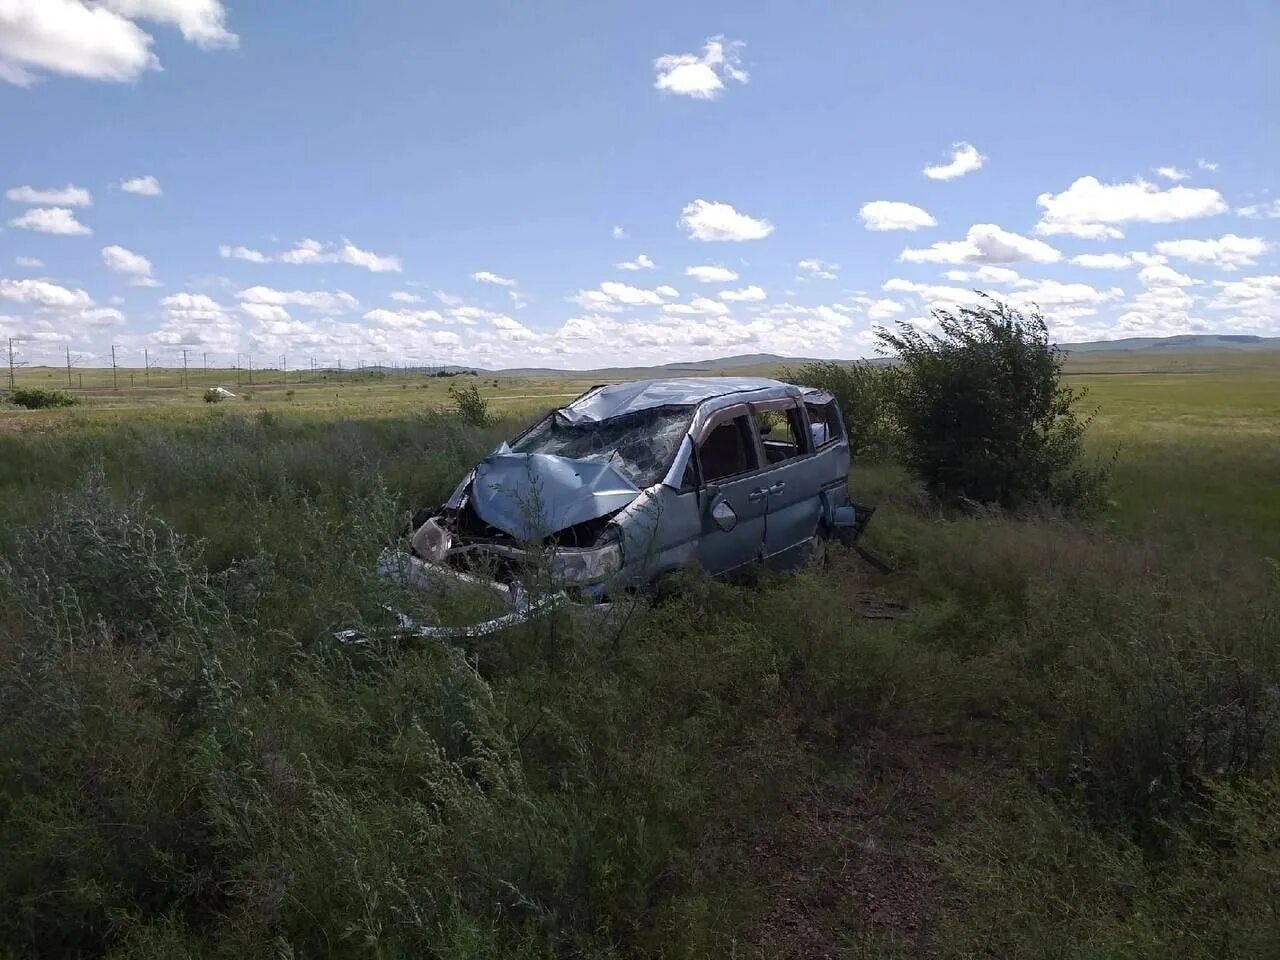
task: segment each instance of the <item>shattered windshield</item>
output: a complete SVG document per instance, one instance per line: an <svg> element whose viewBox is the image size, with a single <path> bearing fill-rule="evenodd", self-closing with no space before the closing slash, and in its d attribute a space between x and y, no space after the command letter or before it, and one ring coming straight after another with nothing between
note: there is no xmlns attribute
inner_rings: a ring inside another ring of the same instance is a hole
<svg viewBox="0 0 1280 960"><path fill-rule="evenodd" d="M514 452L546 454L568 458L598 461L610 465L642 489L656 483L665 475L692 420L693 408L657 409L597 422L571 423L555 412L537 424L510 446Z"/></svg>

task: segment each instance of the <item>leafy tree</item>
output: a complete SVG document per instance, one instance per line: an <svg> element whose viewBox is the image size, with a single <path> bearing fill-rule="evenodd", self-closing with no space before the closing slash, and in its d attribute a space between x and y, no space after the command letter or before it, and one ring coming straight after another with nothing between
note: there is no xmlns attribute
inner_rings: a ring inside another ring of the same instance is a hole
<svg viewBox="0 0 1280 960"><path fill-rule="evenodd" d="M1012 508L1039 501L1070 510L1085 510L1099 503L1108 473L1106 466L1084 463L1083 436L1091 417L1078 417L1076 409L1085 394L1061 383L1063 353L1051 343L1044 320L1038 312L1026 314L986 295L977 305L932 312L940 332L930 334L902 322L895 331L879 330L880 341L898 356L901 381L897 397L904 460L939 498L951 501L965 499Z"/></svg>
<svg viewBox="0 0 1280 960"><path fill-rule="evenodd" d="M80 399L62 391L40 388L15 389L9 396L9 403L29 409L42 409L74 406L80 403Z"/></svg>
<svg viewBox="0 0 1280 960"><path fill-rule="evenodd" d="M487 402L480 393L476 386L472 384L461 388L451 385L448 389L448 394L454 404L456 414L466 423L472 426L481 427L489 425L492 421Z"/></svg>

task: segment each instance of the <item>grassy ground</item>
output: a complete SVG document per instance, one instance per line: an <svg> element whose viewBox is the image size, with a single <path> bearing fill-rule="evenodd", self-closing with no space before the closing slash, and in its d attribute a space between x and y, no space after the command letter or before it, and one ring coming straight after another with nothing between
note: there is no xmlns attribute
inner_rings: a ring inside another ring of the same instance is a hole
<svg viewBox="0 0 1280 960"><path fill-rule="evenodd" d="M884 577L848 554L792 577L733 587L691 575L668 603L601 631L563 617L457 647L380 640L360 649L334 645L331 628L384 626L384 603L441 616L371 576L372 559L414 506L440 499L461 472L523 415L582 385L553 381L480 383L510 419L478 432L441 413L448 381L255 386L253 398L211 406L158 386L65 411L0 414L0 899L0 956L663 957L1264 957L1280 942L1277 726L1280 721L1280 534L1277 494L1278 373L1211 356L1181 371L1150 360L1091 358L1071 372L1100 405L1094 449L1117 452L1114 506L1098 523L939 515L894 464L860 464L851 478L858 498L879 504L869 541L898 568ZM906 603L909 619L862 618L867 598Z"/></svg>

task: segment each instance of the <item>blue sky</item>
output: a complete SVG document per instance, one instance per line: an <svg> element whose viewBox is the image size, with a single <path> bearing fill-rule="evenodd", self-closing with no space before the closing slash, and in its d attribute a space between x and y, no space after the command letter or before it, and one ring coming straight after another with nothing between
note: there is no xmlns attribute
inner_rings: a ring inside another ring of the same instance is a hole
<svg viewBox="0 0 1280 960"><path fill-rule="evenodd" d="M125 362L186 349L229 364L237 352L317 363L424 361L500 366L644 363L763 351L818 356L870 355L875 324L929 321L929 309L966 302L975 287L1042 310L1060 340L1199 332L1280 333L1280 207L1274 38L1280 35L1280 7L1262 2L1029 3L1014 17L1007 3L465 3L196 0L0 0L0 336L19 336L30 363L71 353L90 364L116 343Z"/></svg>

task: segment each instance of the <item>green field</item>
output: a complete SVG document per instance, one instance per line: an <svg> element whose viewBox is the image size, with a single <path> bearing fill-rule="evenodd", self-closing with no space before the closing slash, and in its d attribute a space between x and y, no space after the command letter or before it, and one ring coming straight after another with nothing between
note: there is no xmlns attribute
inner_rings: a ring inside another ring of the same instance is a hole
<svg viewBox="0 0 1280 960"><path fill-rule="evenodd" d="M414 507L441 499L473 461L530 415L582 391L593 379L255 372L252 387L230 371L154 372L113 388L110 371L84 371L83 405L42 412L0 406L0 904L0 957L930 957L1107 958L1271 956L1280 940L1280 764L1280 366L1266 354L1135 354L1073 357L1067 377L1097 408L1090 451L1115 461L1109 508L1096 520L944 512L893 462L854 465L854 496L879 506L867 542L895 566L887 576L842 551L825 567L733 586L690 575L666 602L600 628L565 614L457 647L387 638L385 603L428 617L465 616L467 609L400 593L371 574L374 559ZM451 412L449 385L477 384L499 422L470 429ZM21 384L66 388L66 371L21 369ZM332 642L334 627L362 627L375 641L353 649ZM215 383L242 395L211 406L200 395ZM906 606L905 618L862 617L886 601Z"/></svg>

